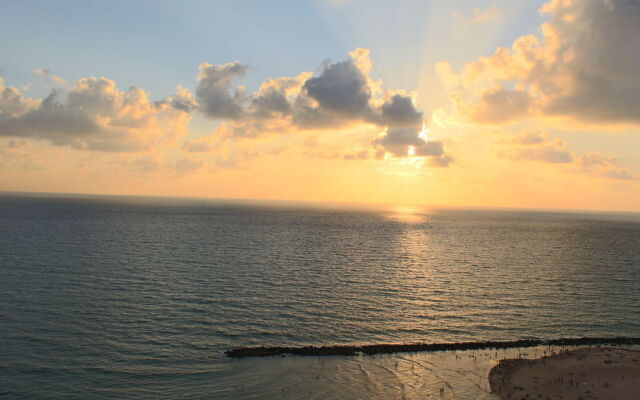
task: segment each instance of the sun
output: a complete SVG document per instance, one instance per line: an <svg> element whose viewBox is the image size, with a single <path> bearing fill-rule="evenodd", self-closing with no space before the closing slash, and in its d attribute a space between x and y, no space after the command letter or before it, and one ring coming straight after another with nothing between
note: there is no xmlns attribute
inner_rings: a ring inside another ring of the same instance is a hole
<svg viewBox="0 0 640 400"><path fill-rule="evenodd" d="M423 121L422 130L419 132L418 137L420 138L426 142L427 142L432 139L430 136L428 136L429 129L427 128L425 123Z"/></svg>

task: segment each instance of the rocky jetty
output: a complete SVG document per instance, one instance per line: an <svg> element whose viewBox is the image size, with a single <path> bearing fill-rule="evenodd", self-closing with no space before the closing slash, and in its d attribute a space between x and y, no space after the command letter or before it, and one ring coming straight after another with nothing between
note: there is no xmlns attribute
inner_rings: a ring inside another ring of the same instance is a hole
<svg viewBox="0 0 640 400"><path fill-rule="evenodd" d="M540 339L526 339L507 341L462 342L454 343L425 343L403 344L375 344L358 346L346 345L320 346L288 347L245 347L232 349L225 352L227 356L232 358L259 357L282 355L315 356L352 356L360 354L371 355L378 354L412 352L423 352L471 350L518 348L533 347L542 345L557 346L582 346L605 345L640 345L640 338L626 337L615 337L613 338L564 338L544 340Z"/></svg>

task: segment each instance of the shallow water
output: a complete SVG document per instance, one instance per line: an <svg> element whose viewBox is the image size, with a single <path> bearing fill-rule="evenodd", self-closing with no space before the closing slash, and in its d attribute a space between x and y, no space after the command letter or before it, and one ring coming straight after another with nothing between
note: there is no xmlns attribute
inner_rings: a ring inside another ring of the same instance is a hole
<svg viewBox="0 0 640 400"><path fill-rule="evenodd" d="M398 399L438 398L453 399L496 399L490 392L487 379L488 370L495 365L494 352L468 351L470 352L415 353L373 356L345 357L308 357L272 358L235 361L222 381L228 383L216 397L226 399L333 399L337 398Z"/></svg>
<svg viewBox="0 0 640 400"><path fill-rule="evenodd" d="M235 346L429 341L433 342L507 340L530 337L593 336L640 336L640 218L632 213L611 215L498 211L406 210L337 210L163 199L87 198L80 199L0 196L0 387L9 398L191 397L234 396L233 387L254 388L234 398L280 398L284 389L308 385L315 394L323 386L343 389L343 399L365 387L398 399L400 386L415 394L430 390L420 383L382 384L364 378L386 372L391 380L402 381L385 360L381 368L367 358L361 363L333 358L323 361L336 385L324 385L312 366L313 360L226 360L222 351ZM399 359L401 372L413 364ZM440 377L450 367L437 367ZM281 371L278 380L269 374ZM318 385L308 382L318 377Z"/></svg>
<svg viewBox="0 0 640 400"><path fill-rule="evenodd" d="M422 399L499 400L497 396L491 394L487 377L490 369L502 358L537 358L577 347L538 346L533 348L425 353L414 353L371 356L341 357L273 357L232 362L221 380L224 388L214 397L224 399L372 399ZM629 346L639 350L640 346Z"/></svg>

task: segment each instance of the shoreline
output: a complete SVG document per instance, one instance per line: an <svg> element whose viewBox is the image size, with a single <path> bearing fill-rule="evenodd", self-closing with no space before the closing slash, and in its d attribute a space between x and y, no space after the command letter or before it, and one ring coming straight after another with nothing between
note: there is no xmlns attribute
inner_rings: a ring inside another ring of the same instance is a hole
<svg viewBox="0 0 640 400"><path fill-rule="evenodd" d="M541 339L524 339L509 341L492 341L472 342L438 343L391 344L351 345L309 346L293 347L283 346L267 347L263 346L257 347L244 347L227 350L224 354L230 358L263 357L282 355L315 356L352 356L360 354L368 355L413 352L428 352L466 350L499 349L535 347L543 345L554 346L582 346L605 345L640 345L640 338L636 337L586 338L562 338L545 340Z"/></svg>
<svg viewBox="0 0 640 400"><path fill-rule="evenodd" d="M491 392L503 399L584 399L635 400L640 392L640 351L622 348L605 347L566 350L536 359L504 359L491 369L488 376Z"/></svg>

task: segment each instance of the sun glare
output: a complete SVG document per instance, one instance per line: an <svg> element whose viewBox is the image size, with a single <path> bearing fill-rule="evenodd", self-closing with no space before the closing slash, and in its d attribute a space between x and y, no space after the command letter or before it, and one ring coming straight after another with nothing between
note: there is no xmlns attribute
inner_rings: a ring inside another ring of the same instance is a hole
<svg viewBox="0 0 640 400"><path fill-rule="evenodd" d="M426 210L420 207L408 206L397 206L390 209L387 217L392 220L407 223L418 223L424 221L426 217Z"/></svg>
<svg viewBox="0 0 640 400"><path fill-rule="evenodd" d="M418 137L427 142L432 139L430 136L428 136L429 129L427 127L426 129L426 124L423 122L422 130L419 132Z"/></svg>

